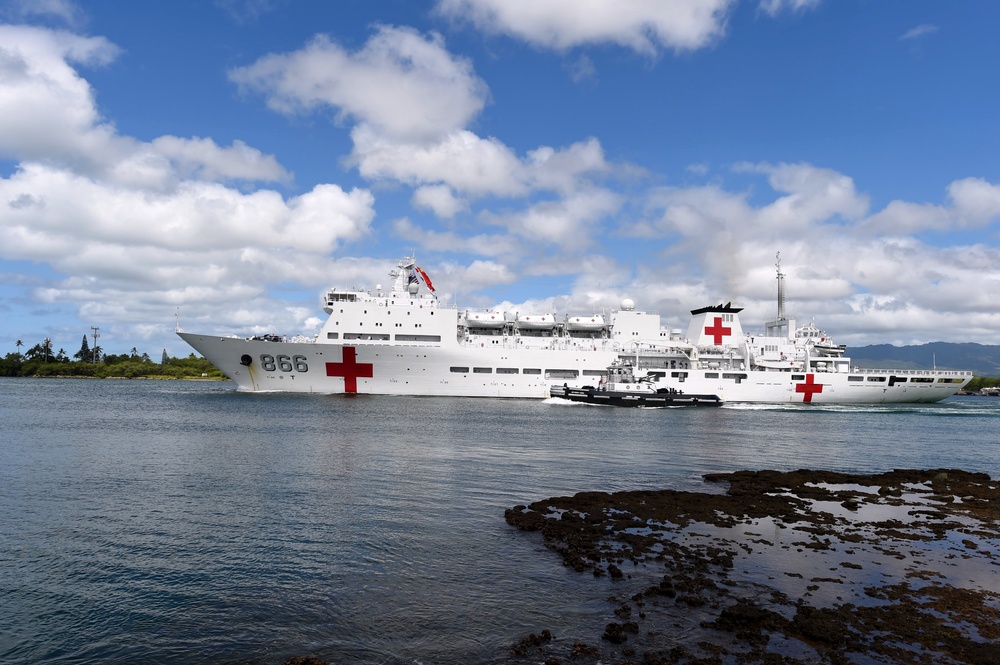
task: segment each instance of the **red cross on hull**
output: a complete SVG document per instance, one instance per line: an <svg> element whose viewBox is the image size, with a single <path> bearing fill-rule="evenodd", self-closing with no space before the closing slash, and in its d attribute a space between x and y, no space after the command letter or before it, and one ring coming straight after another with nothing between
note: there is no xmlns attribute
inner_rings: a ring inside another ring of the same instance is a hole
<svg viewBox="0 0 1000 665"><path fill-rule="evenodd" d="M342 362L338 363L326 362L326 370L327 376L344 378L345 393L357 393L357 378L373 378L373 363L357 363L355 347L344 346L342 353Z"/></svg>
<svg viewBox="0 0 1000 665"><path fill-rule="evenodd" d="M799 383L795 385L795 393L803 393L803 403L811 403L814 394L822 393L824 384L815 383L815 374L807 374L805 383Z"/></svg>
<svg viewBox="0 0 1000 665"><path fill-rule="evenodd" d="M728 336L732 334L732 327L722 327L722 317L715 317L713 326L706 326L705 333L714 337L714 344L721 345L723 340L723 336Z"/></svg>

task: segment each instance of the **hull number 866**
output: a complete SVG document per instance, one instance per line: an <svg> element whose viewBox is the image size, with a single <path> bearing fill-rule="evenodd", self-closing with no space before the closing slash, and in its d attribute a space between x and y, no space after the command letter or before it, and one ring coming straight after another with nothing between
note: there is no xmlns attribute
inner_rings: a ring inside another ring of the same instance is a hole
<svg viewBox="0 0 1000 665"><path fill-rule="evenodd" d="M306 360L306 356L300 355L289 356L287 355L279 355L275 356L268 354L260 354L260 360L262 369L266 371L297 372L308 372L308 366Z"/></svg>

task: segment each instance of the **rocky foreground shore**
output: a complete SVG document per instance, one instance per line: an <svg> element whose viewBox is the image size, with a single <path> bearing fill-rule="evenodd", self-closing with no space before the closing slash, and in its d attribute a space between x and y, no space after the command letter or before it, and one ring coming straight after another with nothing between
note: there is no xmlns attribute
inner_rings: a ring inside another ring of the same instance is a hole
<svg viewBox="0 0 1000 665"><path fill-rule="evenodd" d="M921 664L1000 663L1000 484L984 474L939 470L900 470L877 475L853 475L816 471L747 471L706 476L707 483L728 483L726 494L673 491L587 492L542 500L506 510L506 520L517 528L542 534L545 545L576 571L598 577L594 589L612 589L609 617L603 633L588 639L564 640L544 626L511 646L511 660L535 663L770 663L917 663Z"/></svg>

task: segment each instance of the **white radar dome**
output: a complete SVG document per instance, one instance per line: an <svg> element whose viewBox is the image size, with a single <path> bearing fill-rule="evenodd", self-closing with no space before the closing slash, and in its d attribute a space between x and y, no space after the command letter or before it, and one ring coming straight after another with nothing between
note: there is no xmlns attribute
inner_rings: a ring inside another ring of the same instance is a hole
<svg viewBox="0 0 1000 665"><path fill-rule="evenodd" d="M408 290L410 294L415 294L417 293L419 289L419 285L416 283L412 283L408 285Z"/></svg>
<svg viewBox="0 0 1000 665"><path fill-rule="evenodd" d="M635 302L630 298L626 298L621 301L620 306L622 310L626 311L630 311L634 310L635 306Z"/></svg>

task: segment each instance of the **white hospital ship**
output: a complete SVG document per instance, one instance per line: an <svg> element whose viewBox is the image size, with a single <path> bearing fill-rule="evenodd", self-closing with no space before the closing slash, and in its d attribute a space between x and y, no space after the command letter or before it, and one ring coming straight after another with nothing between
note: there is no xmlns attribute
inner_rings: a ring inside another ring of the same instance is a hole
<svg viewBox="0 0 1000 665"><path fill-rule="evenodd" d="M844 349L813 324L799 327L784 315L783 275L778 262L778 316L759 333L744 332L737 307L722 304L694 310L687 334L661 327L659 314L638 311L628 298L613 313L557 317L552 313L524 314L496 310L464 311L441 304L426 273L410 257L397 263L388 292L332 289L324 295L323 307L329 318L316 337L287 340L275 335L241 338L178 331L179 336L228 376L244 391L264 391L526 398L548 398L551 385L599 386L613 362L627 360L659 387L716 395L726 402L856 404L935 402L957 393L973 378L970 371L861 369L853 366Z"/></svg>

